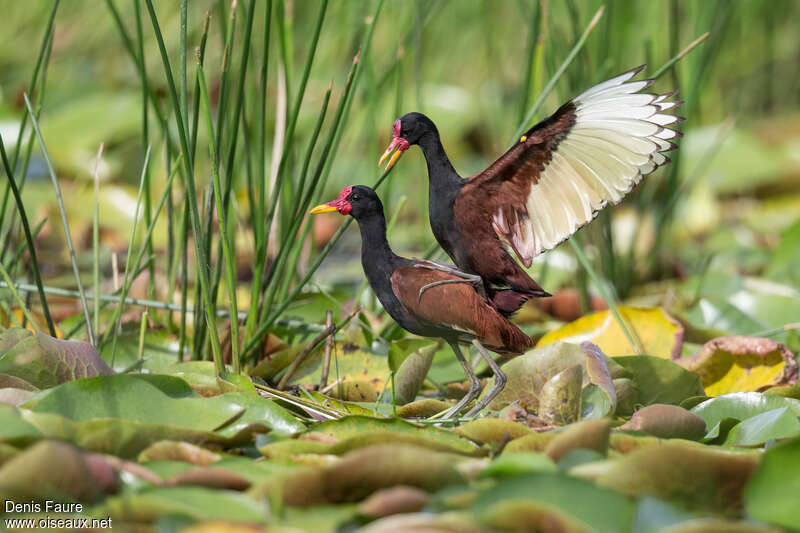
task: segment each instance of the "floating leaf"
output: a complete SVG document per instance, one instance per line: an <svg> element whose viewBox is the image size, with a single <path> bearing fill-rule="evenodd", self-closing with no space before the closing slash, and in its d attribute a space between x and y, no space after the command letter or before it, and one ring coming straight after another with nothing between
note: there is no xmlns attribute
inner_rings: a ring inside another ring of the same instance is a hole
<svg viewBox="0 0 800 533"><path fill-rule="evenodd" d="M328 467L309 469L287 476L283 489L284 502L288 505L303 506L334 502L359 501L380 489L402 485L412 486L427 490L436 490L450 485L464 483L465 479L455 466L461 460L459 456L433 451L427 448L405 444L380 444L356 450L348 453Z"/></svg>
<svg viewBox="0 0 800 533"><path fill-rule="evenodd" d="M482 453L473 443L452 432L431 426L421 426L399 419L384 419L361 416L349 416L339 420L324 422L312 428L314 434L327 437L343 443L349 442L352 447L356 444L387 442L407 443L430 449L472 455ZM343 446L339 453L346 450Z"/></svg>
<svg viewBox="0 0 800 533"><path fill-rule="evenodd" d="M45 436L70 441L86 449L116 454L125 457L134 457L150 445L161 440L183 440L195 443L204 442L226 444L242 443L252 438L253 434L271 431L276 434L291 434L303 430L304 426L290 414L272 401L242 393L229 393L206 399L196 393L183 381L176 377L140 374L108 376L78 380L42 392L29 402L32 411L24 409L19 412L22 418L39 429Z"/></svg>
<svg viewBox="0 0 800 533"><path fill-rule="evenodd" d="M596 479L597 483L632 497L650 494L684 505L688 508L727 513L736 512L741 506L743 488L758 465L759 457L750 453L723 451L698 444L684 443L677 441L662 441L661 446L648 446L632 452L611 463L605 472Z"/></svg>
<svg viewBox="0 0 800 533"><path fill-rule="evenodd" d="M474 513L487 525L524 531L527 527L537 531L539 526L545 526L552 517L556 517L555 525L565 522L570 526L565 531L595 531L599 533L630 531L634 509L632 502L622 495L595 485L586 481L561 474L541 472L534 474L504 478L493 487L479 494L473 506Z"/></svg>
<svg viewBox="0 0 800 533"><path fill-rule="evenodd" d="M172 461L181 461L196 465L206 466L219 460L221 456L206 449L196 445L187 442L171 441L158 441L141 452L138 458L138 462L157 461L169 460Z"/></svg>
<svg viewBox="0 0 800 533"><path fill-rule="evenodd" d="M758 520L791 529L796 528L800 521L800 508L797 504L797 496L800 492L800 437L775 446L766 451L759 467L745 488L745 504L748 515Z"/></svg>
<svg viewBox="0 0 800 533"><path fill-rule="evenodd" d="M788 407L796 416L800 416L800 401L789 398L753 392L742 392L729 394L706 400L691 409L692 412L702 417L706 422L708 430L706 438L712 438L719 435L720 425L724 420L729 419L741 421L765 412L784 407Z"/></svg>
<svg viewBox="0 0 800 533"><path fill-rule="evenodd" d="M691 440L700 440L706 433L706 422L699 416L678 406L663 404L652 404L635 412L629 421L617 429L640 431L662 438L677 438Z"/></svg>
<svg viewBox="0 0 800 533"><path fill-rule="evenodd" d="M409 513L418 511L427 505L430 499L429 495L423 490L413 487L403 485L376 491L365 500L359 504L358 509L361 514L369 517L376 518L402 513Z"/></svg>
<svg viewBox="0 0 800 533"><path fill-rule="evenodd" d="M491 409L499 410L512 402L517 401L528 410L535 411L539 408L539 396L545 383L560 372L576 365L582 366L586 364L586 356L583 350L577 345L563 342L557 342L530 351L510 361L503 367L508 379L506 386L490 404Z"/></svg>
<svg viewBox="0 0 800 533"><path fill-rule="evenodd" d="M677 405L687 398L694 396L701 396L705 394L699 378L676 363L652 356L634 356L630 357L618 357L613 360L629 372L636 390L636 400L638 404L647 405L656 403L671 404Z"/></svg>
<svg viewBox="0 0 800 533"><path fill-rule="evenodd" d="M556 472L557 468L552 459L546 455L541 453L523 452L505 451L500 457L496 458L479 474L478 478L500 478L510 476L529 474L536 472Z"/></svg>
<svg viewBox="0 0 800 533"><path fill-rule="evenodd" d="M439 344L426 339L402 339L393 341L389 344L388 353L388 364L391 371L396 372L408 356L424 348L433 347L435 352Z"/></svg>
<svg viewBox="0 0 800 533"><path fill-rule="evenodd" d="M116 477L112 467L97 456L93 457L68 444L55 441L41 441L8 460L0 467L0 499L19 501L54 499L61 501L69 500L92 501L113 490L116 485Z"/></svg>
<svg viewBox="0 0 800 533"><path fill-rule="evenodd" d="M359 529L359 533L385 533L408 532L465 533L482 533L482 529L478 527L468 515L461 513L451 513L433 514L426 512L395 515L376 520Z"/></svg>
<svg viewBox="0 0 800 533"><path fill-rule="evenodd" d="M0 403L1 403L13 406L17 406L29 400L35 393L29 390L14 388L0 388Z"/></svg>
<svg viewBox="0 0 800 533"><path fill-rule="evenodd" d="M247 479L224 468L216 467L201 467L185 471L165 480L164 486L172 486L187 485L229 490L243 491L249 488L252 484Z"/></svg>
<svg viewBox="0 0 800 533"><path fill-rule="evenodd" d="M394 400L397 405L402 405L413 401L423 384L430 368L436 351L439 347L439 343L422 342L415 340L394 341L389 348L389 366L395 371L394 384ZM413 342L413 344L405 344Z"/></svg>
<svg viewBox="0 0 800 533"><path fill-rule="evenodd" d="M551 432L534 432L526 436L521 437L512 441L506 446L504 454L510 452L543 452L547 446L555 437L557 433Z"/></svg>
<svg viewBox="0 0 800 533"><path fill-rule="evenodd" d="M14 388L32 391L38 391L39 389L23 379L13 376L6 374L0 374L0 388Z"/></svg>
<svg viewBox="0 0 800 533"><path fill-rule="evenodd" d="M512 440L530 434L530 429L519 423L507 420L503 420L495 418L481 418L468 422L456 429L456 433L480 443L498 443L507 439Z"/></svg>
<svg viewBox="0 0 800 533"><path fill-rule="evenodd" d="M542 387L539 399L539 405L537 413L541 418L555 425L566 425L578 420L581 414L581 386L583 375L581 365L576 365L558 373L547 381Z"/></svg>
<svg viewBox="0 0 800 533"><path fill-rule="evenodd" d="M544 453L554 461L557 462L568 453L574 450L583 449L595 451L605 456L608 450L610 431L610 422L604 418L599 420L588 420L570 425L556 435L544 448Z"/></svg>
<svg viewBox="0 0 800 533"><path fill-rule="evenodd" d="M594 384L604 392L608 399L609 405L609 409L604 411L600 416L604 416L610 412L612 413L616 410L617 400L615 388L605 359L607 359L598 346L590 342L583 342L580 346L586 356L586 369L590 382Z"/></svg>
<svg viewBox="0 0 800 533"><path fill-rule="evenodd" d="M797 380L798 366L793 355L786 345L770 339L738 336L715 338L706 343L698 353L677 361L680 365L698 375L708 395L717 396L732 392L762 391L773 386L793 385Z"/></svg>
<svg viewBox="0 0 800 533"><path fill-rule="evenodd" d="M724 444L736 446L759 446L770 440L784 439L800 435L800 422L798 418L798 414L792 411L787 407L782 407L753 416L732 427L728 433Z"/></svg>
<svg viewBox="0 0 800 533"><path fill-rule="evenodd" d="M11 444L17 446L24 446L43 437L42 433L36 426L29 423L22 419L18 410L11 406L5 405L0 405L0 442Z"/></svg>
<svg viewBox="0 0 800 533"><path fill-rule="evenodd" d="M638 402L638 393L632 380L627 378L618 378L613 380L617 402L617 406L615 414L619 416L628 416L633 413Z"/></svg>
<svg viewBox="0 0 800 533"><path fill-rule="evenodd" d="M11 328L0 333L0 372L19 378L38 388L46 388L77 379L96 376L107 376L114 373L91 345L80 341L56 339L43 333L35 333L19 328Z"/></svg>
<svg viewBox="0 0 800 533"><path fill-rule="evenodd" d="M684 330L680 323L660 308L636 308L625 306L618 306L619 311L628 326L640 340L645 353L667 359L673 359L680 356ZM588 340L599 346L603 353L611 357L636 354L636 348L631 345L611 311L600 311L583 317L543 336L537 344L537 348L560 340L566 342L579 343Z"/></svg>
<svg viewBox="0 0 800 533"><path fill-rule="evenodd" d="M175 515L198 520L229 520L233 522L263 523L265 519L262 504L238 492L218 489L214 490L202 487L182 486L149 488L136 492L124 492L118 496L110 497L96 510L100 515L113 516L116 521L154 523L160 516Z"/></svg>
<svg viewBox="0 0 800 533"><path fill-rule="evenodd" d="M373 401L382 390L389 376L388 359L386 355L352 345L338 345L336 351L332 353L329 379L334 380L342 379L342 383L358 382L360 387L365 387L371 390ZM289 380L289 384L296 385L316 385L320 383L322 370L322 357L309 357L304 363L299 366L294 376ZM331 394L339 398L349 400L349 396L345 397L337 391L344 391L347 385L333 387ZM354 396L359 397L367 393L363 392Z"/></svg>
<svg viewBox="0 0 800 533"><path fill-rule="evenodd" d="M425 398L397 407L397 416L404 418L426 418L445 410L451 407L452 405L444 401L431 398Z"/></svg>
<svg viewBox="0 0 800 533"><path fill-rule="evenodd" d="M285 434L301 431L305 427L287 412L272 401L240 393L229 393L205 399L193 391L185 381L171 376L133 374L90 378L67 383L40 393L32 407L32 412L55 414L77 421L87 421L95 419L112 418L204 431L216 431L227 437L249 423L258 423Z"/></svg>

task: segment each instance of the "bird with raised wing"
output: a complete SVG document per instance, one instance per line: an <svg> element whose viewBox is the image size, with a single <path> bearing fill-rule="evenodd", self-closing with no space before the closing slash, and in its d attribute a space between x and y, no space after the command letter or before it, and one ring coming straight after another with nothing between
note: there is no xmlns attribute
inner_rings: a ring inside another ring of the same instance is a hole
<svg viewBox="0 0 800 533"><path fill-rule="evenodd" d="M462 278L426 261L398 256L390 248L386 235L386 225L382 203L375 192L369 187L359 185L344 188L337 199L311 209L312 214L336 211L343 215L353 216L359 225L362 240L361 253L362 266L370 285L388 314L403 328L417 335L444 339L451 347L468 377L470 384L469 392L443 416L448 417L458 413L481 393L481 384L460 348L460 344L472 344L494 373L495 380L492 388L466 415L471 416L481 411L503 389L507 378L486 349L503 354L519 354L532 347L532 339L505 317L470 284L449 282ZM426 286L431 286L422 295L419 290Z"/></svg>
<svg viewBox="0 0 800 533"><path fill-rule="evenodd" d="M394 122L392 140L378 165L388 158L387 171L410 146L419 145L426 159L429 179L429 219L435 238L457 266L457 271L443 265L442 270L461 278L461 282L482 283L489 297L502 314L509 316L531 297L548 295L526 271L535 256L558 245L590 221L608 204L616 204L648 174L670 161L663 153L677 148L673 141L680 133L667 127L684 119L665 112L683 103L669 99L676 93L656 94L642 93L653 81L631 79L644 69L644 65L592 87L563 105L552 115L526 131L509 150L483 171L467 179L461 178L448 160L435 124L422 113L409 113Z"/></svg>

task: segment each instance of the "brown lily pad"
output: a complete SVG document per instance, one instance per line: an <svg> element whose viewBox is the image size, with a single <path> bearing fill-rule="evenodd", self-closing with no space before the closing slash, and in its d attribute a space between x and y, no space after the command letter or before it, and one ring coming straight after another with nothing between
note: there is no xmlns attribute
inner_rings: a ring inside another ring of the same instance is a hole
<svg viewBox="0 0 800 533"><path fill-rule="evenodd" d="M426 490L436 490L454 484L464 483L465 479L456 467L464 458L456 455L433 451L427 448L404 444L380 444L359 449L348 453L328 467L308 469L289 475L285 480L283 488L284 503L293 506L305 506L318 504L360 501L378 490L398 486L411 486Z"/></svg>
<svg viewBox="0 0 800 533"><path fill-rule="evenodd" d="M716 338L706 343L697 354L676 361L680 365L698 375L708 396L716 396L733 392L760 392L775 386L786 386L796 384L798 376L798 365L793 354L785 344L765 338L738 336Z"/></svg>
<svg viewBox="0 0 800 533"><path fill-rule="evenodd" d="M544 453L554 461L558 461L569 452L578 449L586 449L596 451L603 455L607 454L609 444L610 422L606 419L596 419L594 420L586 420L572 425L556 435L544 448Z"/></svg>
<svg viewBox="0 0 800 533"><path fill-rule="evenodd" d="M662 438L678 438L690 440L699 440L706 434L706 423L701 417L678 406L666 404L653 404L636 411L629 421L617 429L641 431Z"/></svg>

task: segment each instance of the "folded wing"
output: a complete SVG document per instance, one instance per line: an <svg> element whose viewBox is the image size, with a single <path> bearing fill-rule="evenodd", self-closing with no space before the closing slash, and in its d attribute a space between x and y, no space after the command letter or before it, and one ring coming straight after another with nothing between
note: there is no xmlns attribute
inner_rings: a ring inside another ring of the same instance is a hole
<svg viewBox="0 0 800 533"><path fill-rule="evenodd" d="M395 270L391 277L392 290L397 298L412 314L433 326L450 329L476 338L493 351L509 353L520 353L533 346L531 339L504 317L479 294L470 283L465 283L463 279L448 273L423 267L402 267ZM434 286L425 291L420 300L419 292L422 287L433 282L457 280L461 282Z"/></svg>

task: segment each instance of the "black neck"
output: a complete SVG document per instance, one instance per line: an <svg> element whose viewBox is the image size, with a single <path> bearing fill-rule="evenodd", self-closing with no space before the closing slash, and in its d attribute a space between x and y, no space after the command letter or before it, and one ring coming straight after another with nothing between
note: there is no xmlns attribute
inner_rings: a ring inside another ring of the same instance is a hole
<svg viewBox="0 0 800 533"><path fill-rule="evenodd" d="M361 255L363 268L370 283L377 292L376 286L386 283L394 268L393 264L396 257L389 245L386 235L386 222L383 214L373 214L364 219L358 220L359 227L362 239Z"/></svg>
<svg viewBox="0 0 800 533"><path fill-rule="evenodd" d="M441 193L459 189L462 185L463 180L457 173L453 167L441 143L438 133L435 131L429 131L422 136L418 143L423 152L427 163L430 186L433 193Z"/></svg>

